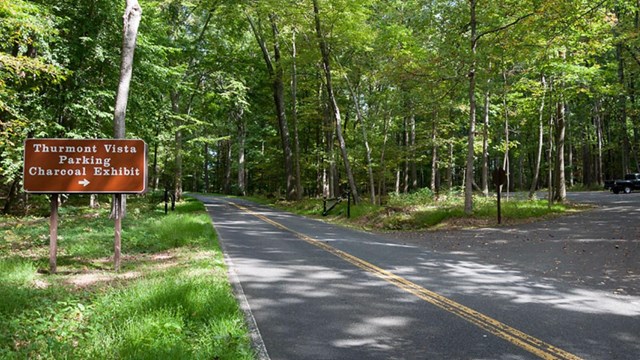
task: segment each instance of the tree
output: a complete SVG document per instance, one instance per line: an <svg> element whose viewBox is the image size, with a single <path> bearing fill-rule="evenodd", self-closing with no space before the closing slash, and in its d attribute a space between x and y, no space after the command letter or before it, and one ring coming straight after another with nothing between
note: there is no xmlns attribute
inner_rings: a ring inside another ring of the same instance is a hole
<svg viewBox="0 0 640 360"><path fill-rule="evenodd" d="M117 91L114 116L114 134L116 139L125 139L125 119L130 85L133 69L133 61L139 24L141 20L142 10L137 0L127 0L124 15L122 53L122 59L120 69L120 78ZM120 271L121 238L122 220L124 216L125 199L123 194L115 194L113 200L112 216L115 220L114 259L114 267L116 271Z"/></svg>
<svg viewBox="0 0 640 360"><path fill-rule="evenodd" d="M322 59L322 65L325 78L325 84L330 108L336 126L335 129L339 144L344 164L346 174L349 182L350 190L356 204L359 202L358 192L353 173L351 167L346 144L342 131L342 120L340 111L334 91L331 70L330 60L331 56L329 50L326 40L322 31L319 6L318 5L318 0L313 0L315 26Z"/></svg>

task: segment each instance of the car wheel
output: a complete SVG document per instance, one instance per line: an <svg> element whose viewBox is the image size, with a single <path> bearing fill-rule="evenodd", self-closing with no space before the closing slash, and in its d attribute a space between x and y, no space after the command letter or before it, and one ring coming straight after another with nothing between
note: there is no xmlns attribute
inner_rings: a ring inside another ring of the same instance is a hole
<svg viewBox="0 0 640 360"><path fill-rule="evenodd" d="M631 192L631 188L627 186L627 187L624 188L624 192L625 194L629 194Z"/></svg>

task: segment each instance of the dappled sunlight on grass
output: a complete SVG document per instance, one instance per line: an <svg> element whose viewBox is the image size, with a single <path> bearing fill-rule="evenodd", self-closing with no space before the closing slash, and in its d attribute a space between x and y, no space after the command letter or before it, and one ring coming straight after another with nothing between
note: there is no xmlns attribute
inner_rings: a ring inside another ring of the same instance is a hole
<svg viewBox="0 0 640 360"><path fill-rule="evenodd" d="M25 220L4 218L0 232L5 235L0 242L0 321L0 358L64 358L75 359L116 357L121 358L152 359L166 358L251 359L253 355L242 319L227 279L225 265L211 224L202 204L192 199L178 203L175 211L167 215L146 203L144 197L128 200L128 213L123 223L123 243L122 270L118 274L112 271L113 221L108 219L108 206L98 209L69 209L62 211L59 232L58 273L48 275L48 221L30 221L29 225L15 226Z"/></svg>

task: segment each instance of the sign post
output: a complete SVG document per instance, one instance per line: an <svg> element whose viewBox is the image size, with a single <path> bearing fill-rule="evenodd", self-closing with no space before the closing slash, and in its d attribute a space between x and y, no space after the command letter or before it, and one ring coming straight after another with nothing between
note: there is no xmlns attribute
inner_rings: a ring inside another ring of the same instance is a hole
<svg viewBox="0 0 640 360"><path fill-rule="evenodd" d="M56 272L56 262L59 194L67 193L78 194L114 194L122 198L122 194L140 194L147 191L147 148L144 141L129 139L26 139L24 145L24 189L26 193L51 194L50 241L50 264L51 274ZM114 260L119 263L119 243L116 244ZM121 236L116 226L116 237ZM116 222L122 221L116 217Z"/></svg>
<svg viewBox="0 0 640 360"><path fill-rule="evenodd" d="M52 274L56 273L57 269L57 244L58 236L57 232L58 228L58 216L59 198L59 194L53 194L50 199L51 203L50 218L50 241L49 248L50 252L49 257L50 273Z"/></svg>

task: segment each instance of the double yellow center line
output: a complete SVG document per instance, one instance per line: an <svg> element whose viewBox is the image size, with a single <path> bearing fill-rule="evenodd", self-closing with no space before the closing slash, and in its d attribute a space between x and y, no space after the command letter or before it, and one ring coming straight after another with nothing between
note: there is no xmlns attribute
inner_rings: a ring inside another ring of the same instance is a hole
<svg viewBox="0 0 640 360"><path fill-rule="evenodd" d="M574 360L582 359L577 356L520 331L499 321L418 285L408 280L376 266L368 262L287 227L279 223L236 203L230 202L228 203L251 215L282 230L292 233L302 240L326 251L412 294L425 301L459 317L494 335L511 343L543 359Z"/></svg>

